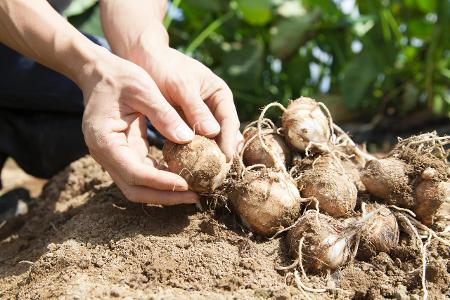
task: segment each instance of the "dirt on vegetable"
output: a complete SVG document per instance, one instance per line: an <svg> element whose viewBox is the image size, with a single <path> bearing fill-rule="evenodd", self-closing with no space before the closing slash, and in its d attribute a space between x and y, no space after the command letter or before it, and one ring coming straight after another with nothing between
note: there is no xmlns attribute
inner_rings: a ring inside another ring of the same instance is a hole
<svg viewBox="0 0 450 300"><path fill-rule="evenodd" d="M308 274L308 278L302 277L302 284L315 289L327 287L328 291L319 294L298 289L294 272L279 268L293 263L285 238L263 239L244 230L234 215L225 207L213 213L200 211L194 206L160 207L129 203L104 171L88 156L73 163L65 170L48 182L42 194L36 201L27 221L20 230L0 242L0 299L71 298L75 299L96 298L181 299L353 299L418 299L422 297L421 270L422 263L421 254L412 237L405 231L401 231L399 243L388 254L381 252L364 260L354 260L326 275ZM434 239L427 248L426 281L429 299L442 299L450 296L450 248Z"/></svg>

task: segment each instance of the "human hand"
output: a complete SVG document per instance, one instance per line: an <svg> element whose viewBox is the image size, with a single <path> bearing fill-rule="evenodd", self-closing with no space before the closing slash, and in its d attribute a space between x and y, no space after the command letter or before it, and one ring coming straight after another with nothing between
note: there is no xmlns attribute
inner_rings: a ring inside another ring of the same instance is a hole
<svg viewBox="0 0 450 300"><path fill-rule="evenodd" d="M229 161L231 160L243 138L239 130L240 125L233 99L233 95L226 83L209 69L198 61L179 52L167 46L147 47L136 47L132 60L142 67L152 76L163 95L171 105L183 112L188 122L196 133L209 137L215 137L219 145Z"/></svg>
<svg viewBox="0 0 450 300"><path fill-rule="evenodd" d="M141 67L115 56L106 51L101 56L89 65L84 67L80 82L86 105L83 120L83 131L86 143L93 158L104 167L127 198L134 202L168 205L184 203L195 203L199 200L197 194L187 191L188 186L185 180L176 174L158 169L154 162L148 157L148 150L145 120L145 115L149 118L154 126L167 138L178 143L186 143L192 139L193 133L170 104L165 99L150 76Z"/></svg>

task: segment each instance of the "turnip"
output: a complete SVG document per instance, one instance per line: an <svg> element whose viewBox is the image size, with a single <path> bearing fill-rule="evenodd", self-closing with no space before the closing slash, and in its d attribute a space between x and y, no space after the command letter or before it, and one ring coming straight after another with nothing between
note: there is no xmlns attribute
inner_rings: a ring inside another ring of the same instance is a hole
<svg viewBox="0 0 450 300"><path fill-rule="evenodd" d="M274 234L285 227L291 225L298 218L300 211L301 199L295 183L287 174L270 169L262 169L246 171L242 178L236 181L231 189L230 198L233 208L240 217L243 223L251 230L264 236L269 236Z"/></svg>
<svg viewBox="0 0 450 300"><path fill-rule="evenodd" d="M261 130L261 137L264 143L267 148L262 145L258 135L258 129L254 127L248 127L244 132L244 136L245 142L243 152L243 161L246 166L257 165L263 165L267 167L281 167L285 169L287 164L289 164L291 160L291 153L289 148L284 141L283 137L277 133L275 129L269 128L265 128ZM270 153L265 149L269 148Z"/></svg>
<svg viewBox="0 0 450 300"><path fill-rule="evenodd" d="M376 215L375 215L366 222L362 228L361 241L359 248L360 254L364 257L369 257L380 252L384 252L389 253L390 250L398 244L399 236L399 230L397 220L395 216L390 209L385 206L376 203L363 205L363 214L378 211Z"/></svg>
<svg viewBox="0 0 450 300"><path fill-rule="evenodd" d="M317 158L309 169L302 174L298 180L298 186L301 193L302 197L315 199L319 205L319 210L334 217L342 217L351 215L356 204L357 196L357 189L353 181L347 173L340 162L333 155L324 155Z"/></svg>
<svg viewBox="0 0 450 300"><path fill-rule="evenodd" d="M282 117L282 124L285 131L285 136L288 143L294 147L301 151L305 151L311 143L319 145L328 143L331 137L332 131L332 120L324 114L320 104L311 98L301 97L300 98L290 102Z"/></svg>
<svg viewBox="0 0 450 300"><path fill-rule="evenodd" d="M190 143L186 144L176 144L170 141L166 141L163 148L163 155L170 171L183 177L188 183L190 190L201 193L211 193L218 187L223 184L232 163L227 163L225 156L215 141L211 139L202 136L196 135Z"/></svg>

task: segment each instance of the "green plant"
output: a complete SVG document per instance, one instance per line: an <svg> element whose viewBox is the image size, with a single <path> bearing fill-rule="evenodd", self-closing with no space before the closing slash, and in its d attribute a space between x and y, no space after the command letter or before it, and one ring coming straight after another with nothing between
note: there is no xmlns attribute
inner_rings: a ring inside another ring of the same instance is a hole
<svg viewBox="0 0 450 300"><path fill-rule="evenodd" d="M210 67L228 83L234 94L240 115L243 120L252 119L262 106L274 100L284 103L301 95L316 97L330 106L338 121L351 119L357 116L369 119L376 114L386 114L402 116L418 110L427 109L436 114L450 116L450 38L448 30L450 26L450 0L357 0L352 11L344 14L340 0L237 0L233 1L217 0L177 0L172 3L179 8L182 17L174 19L167 17L165 21L171 37L171 45L198 59ZM95 25L95 12L91 12L87 21ZM82 22L78 26L85 30L89 28ZM68 19L72 21L81 16L73 16Z"/></svg>

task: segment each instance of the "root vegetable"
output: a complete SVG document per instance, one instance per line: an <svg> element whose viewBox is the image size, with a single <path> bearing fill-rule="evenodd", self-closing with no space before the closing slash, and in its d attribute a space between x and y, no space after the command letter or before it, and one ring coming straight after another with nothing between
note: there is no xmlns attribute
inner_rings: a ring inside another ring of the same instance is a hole
<svg viewBox="0 0 450 300"><path fill-rule="evenodd" d="M355 185L357 189L358 192L363 192L367 191L365 186L361 180L360 172L360 168L358 165L351 161L347 160L342 160L342 164L347 174Z"/></svg>
<svg viewBox="0 0 450 300"><path fill-rule="evenodd" d="M393 157L383 159L373 160L369 162L361 173L361 179L369 192L373 195L381 199L390 204L406 208L412 208L414 204L414 200L412 196L412 187L410 186L408 174L409 172L407 164L400 160Z"/></svg>
<svg viewBox="0 0 450 300"><path fill-rule="evenodd" d="M200 193L211 193L218 187L222 185L230 168L231 164L227 163L225 156L218 146L215 141L205 137L196 135L190 144L176 144L166 140L163 149L163 153L164 159L167 163L170 171L183 177L187 182L191 190Z"/></svg>
<svg viewBox="0 0 450 300"><path fill-rule="evenodd" d="M361 242L358 250L359 254L365 258L372 256L380 252L384 252L389 253L390 250L398 244L399 236L399 227L395 216L390 209L382 205L374 203L366 206L366 212L368 213L376 211L378 212L366 222L362 229L361 238Z"/></svg>
<svg viewBox="0 0 450 300"><path fill-rule="evenodd" d="M294 181L289 177L283 173L268 169L257 171L250 171L245 174L242 180L236 182L230 194L230 197L233 208L240 217L243 223L251 230L262 235L267 236L272 235L281 229L292 224L298 218L300 211L301 199Z"/></svg>
<svg viewBox="0 0 450 300"><path fill-rule="evenodd" d="M318 102L310 98L304 97L300 97L300 98L290 102L282 117L282 124L286 134L286 139L288 143L299 150L304 151L310 143L327 144L331 135L330 123L328 118L323 112Z"/></svg>
<svg viewBox="0 0 450 300"><path fill-rule="evenodd" d="M345 226L335 219L323 214L318 214L314 209L306 212L304 216L299 221L297 225L288 231L287 238L287 245L292 256L300 259L299 255L300 241L302 241L301 250L301 264L308 270L315 272L321 271L329 269L334 270L346 263L350 258L351 249L355 242L354 234L349 235L345 234Z"/></svg>
<svg viewBox="0 0 450 300"><path fill-rule="evenodd" d="M257 135L258 133L258 128L250 127L244 134L245 142L248 144L244 150L243 157L245 165L249 166L251 165L262 164L269 168L274 167L285 166L291 162L291 153L289 148L284 141L283 137L278 134L272 129L261 129L262 138L265 144L272 153L272 155L265 150L261 144L260 140Z"/></svg>
<svg viewBox="0 0 450 300"><path fill-rule="evenodd" d="M298 181L298 186L302 196L306 198L313 197L318 201L320 211L328 214L334 217L342 217L351 215L356 204L357 196L357 190L355 185L339 163L336 158L330 155L326 155L318 158L309 170L305 171Z"/></svg>
<svg viewBox="0 0 450 300"><path fill-rule="evenodd" d="M435 224L442 229L449 225L450 207L450 182L444 182L428 180L422 180L417 186L415 192L415 204L414 211L421 222L426 225L430 225Z"/></svg>

